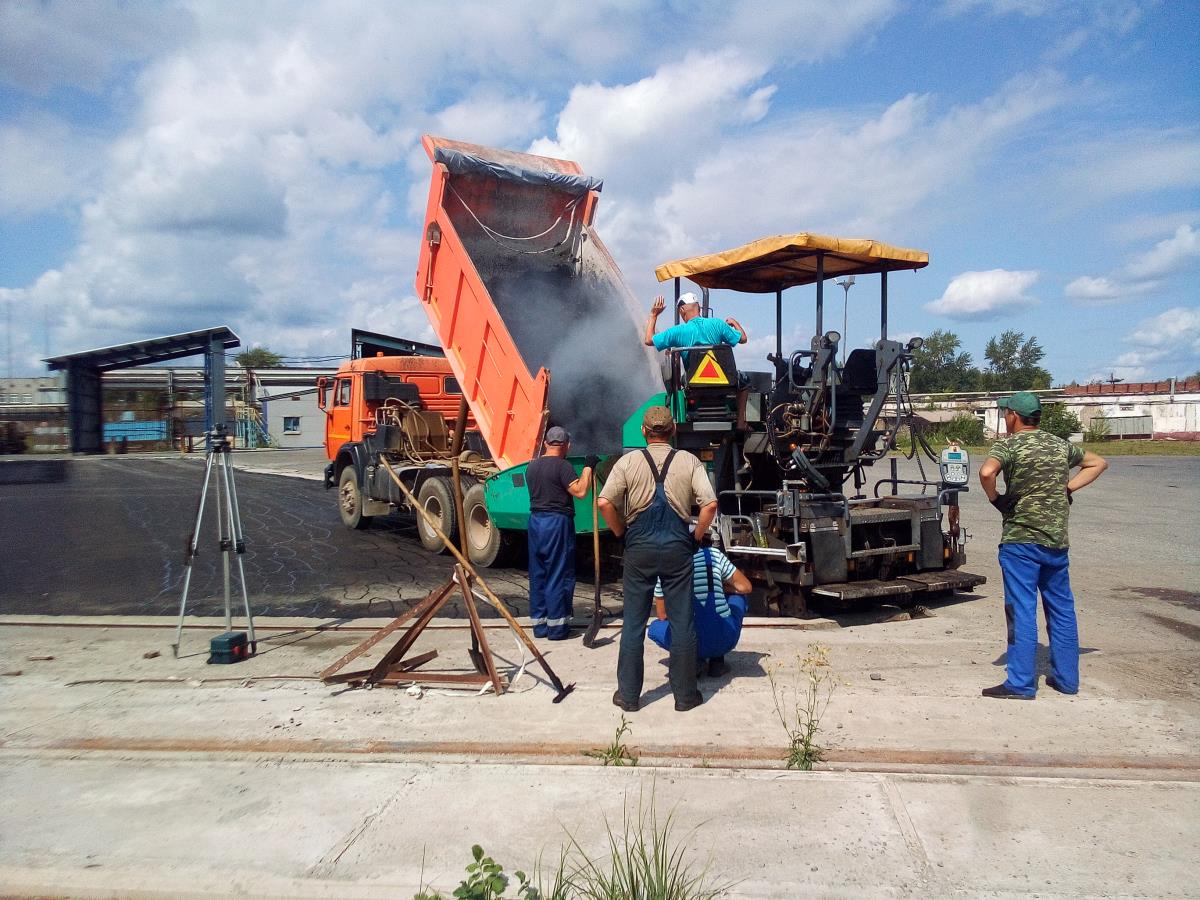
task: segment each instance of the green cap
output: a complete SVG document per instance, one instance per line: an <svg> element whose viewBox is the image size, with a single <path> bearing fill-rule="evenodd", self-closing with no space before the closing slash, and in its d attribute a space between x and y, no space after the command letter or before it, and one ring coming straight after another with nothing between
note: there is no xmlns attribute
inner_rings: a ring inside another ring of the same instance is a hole
<svg viewBox="0 0 1200 900"><path fill-rule="evenodd" d="M997 406L1001 409L1009 409L1021 416L1032 416L1041 413L1042 409L1040 400L1035 394L1025 391L1015 393L1009 397L1000 399Z"/></svg>

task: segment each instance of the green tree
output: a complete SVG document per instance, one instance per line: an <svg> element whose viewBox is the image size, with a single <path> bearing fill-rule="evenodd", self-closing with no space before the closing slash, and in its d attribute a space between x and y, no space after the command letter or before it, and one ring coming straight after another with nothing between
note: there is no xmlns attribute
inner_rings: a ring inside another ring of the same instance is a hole
<svg viewBox="0 0 1200 900"><path fill-rule="evenodd" d="M1077 415L1062 404L1046 404L1043 409L1039 427L1043 430L1065 440L1073 433L1080 433L1084 431L1081 421Z"/></svg>
<svg viewBox="0 0 1200 900"><path fill-rule="evenodd" d="M1046 353L1033 335L1026 339L1024 333L1013 330L1006 330L1000 336L989 339L985 348L985 356L989 366L981 373L980 385L984 390L1004 391L1049 389L1052 381L1051 373L1039 364Z"/></svg>
<svg viewBox="0 0 1200 900"><path fill-rule="evenodd" d="M974 389L979 373L974 367L971 353L961 350L961 342L958 336L951 332L938 329L930 333L921 347L914 351L914 362L909 385L911 391L921 393L958 392Z"/></svg>
<svg viewBox="0 0 1200 900"><path fill-rule="evenodd" d="M282 362L282 357L263 346L259 346L240 352L235 358L236 363L244 368L267 368L279 366Z"/></svg>

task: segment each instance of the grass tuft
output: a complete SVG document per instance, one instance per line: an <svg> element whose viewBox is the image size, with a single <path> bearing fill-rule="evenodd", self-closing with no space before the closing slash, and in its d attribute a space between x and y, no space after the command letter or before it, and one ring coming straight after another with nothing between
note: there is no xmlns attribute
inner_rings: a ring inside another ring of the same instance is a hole
<svg viewBox="0 0 1200 900"><path fill-rule="evenodd" d="M809 771L823 758L824 749L817 741L822 717L827 709L837 684L828 661L828 648L815 644L804 657L797 656L796 665L785 673L783 664L771 666L768 671L776 713L787 735L788 746L785 758L787 768Z"/></svg>
<svg viewBox="0 0 1200 900"><path fill-rule="evenodd" d="M626 735L631 733L631 725L623 714L616 730L613 740L607 747L584 751L584 755L601 760L604 766L637 766L638 758L634 756L627 745L622 740Z"/></svg>

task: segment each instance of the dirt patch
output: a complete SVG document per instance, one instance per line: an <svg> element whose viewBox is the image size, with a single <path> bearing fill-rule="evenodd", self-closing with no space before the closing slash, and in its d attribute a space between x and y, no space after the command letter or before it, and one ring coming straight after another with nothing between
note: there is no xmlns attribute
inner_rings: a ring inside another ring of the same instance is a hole
<svg viewBox="0 0 1200 900"><path fill-rule="evenodd" d="M1200 627L1180 620L1147 612L1142 614L1147 618L1193 641L1200 642Z"/></svg>
<svg viewBox="0 0 1200 900"><path fill-rule="evenodd" d="M1132 587L1124 586L1121 590L1136 594L1153 599L1160 600L1190 609L1200 611L1200 593L1178 589L1150 587Z"/></svg>

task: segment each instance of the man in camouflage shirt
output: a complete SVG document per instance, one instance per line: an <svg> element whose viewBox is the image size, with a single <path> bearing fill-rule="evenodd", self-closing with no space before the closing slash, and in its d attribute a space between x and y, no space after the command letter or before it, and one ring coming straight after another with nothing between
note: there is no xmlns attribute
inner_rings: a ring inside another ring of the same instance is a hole
<svg viewBox="0 0 1200 900"><path fill-rule="evenodd" d="M1039 429L1042 410L1039 398L1030 392L1019 392L998 402L1009 436L997 441L979 471L980 482L990 501L1004 515L999 560L1003 575L1007 629L1007 678L1004 683L982 690L983 697L1032 699L1036 696L1037 594L1041 592L1049 636L1051 669L1045 683L1064 694L1076 694L1079 687L1079 644L1075 610L1068 569L1068 516L1072 493L1094 481L1108 466L1103 458ZM1004 473L1006 494L997 493L997 474ZM1072 478L1070 469L1080 467Z"/></svg>

